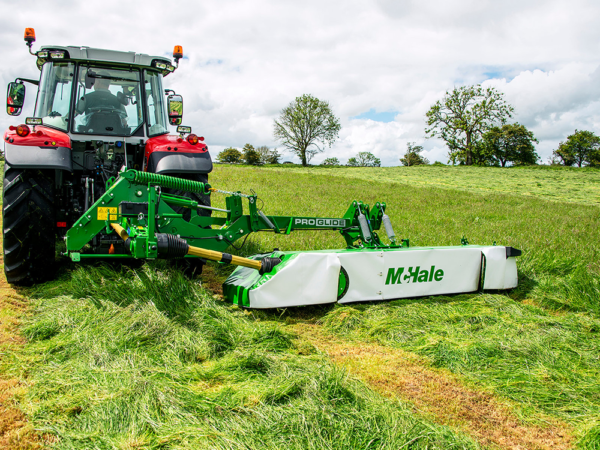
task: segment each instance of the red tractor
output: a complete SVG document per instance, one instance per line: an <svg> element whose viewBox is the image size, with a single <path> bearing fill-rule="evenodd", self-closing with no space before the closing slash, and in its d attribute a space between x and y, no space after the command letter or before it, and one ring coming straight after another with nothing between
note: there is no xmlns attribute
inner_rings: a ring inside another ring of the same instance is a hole
<svg viewBox="0 0 600 450"><path fill-rule="evenodd" d="M167 57L83 47L44 46L34 54L31 49L35 36L34 29L25 30L25 40L41 72L39 80L18 78L8 86L7 113L13 117L20 114L24 104L26 82L38 86L35 113L22 124L10 127L4 134L5 154L3 204L4 267L8 283L26 285L43 281L52 275L57 243L80 217L108 188L122 169L132 169L206 182L213 166L204 138L191 133L191 128L182 126L183 98L171 90L163 89L162 78L175 71L182 56L182 47L176 46L173 53L174 63ZM113 253L116 245L123 245L118 236L106 232L94 238L88 251L99 255ZM204 207L199 214L211 215L210 196L202 194L172 191L176 194L191 197ZM178 125L177 134L169 134L169 125Z"/></svg>

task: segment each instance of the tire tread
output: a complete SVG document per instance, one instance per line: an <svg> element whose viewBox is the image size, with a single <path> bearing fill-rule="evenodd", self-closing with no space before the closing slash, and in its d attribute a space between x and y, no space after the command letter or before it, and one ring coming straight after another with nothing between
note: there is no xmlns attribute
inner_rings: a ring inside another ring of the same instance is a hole
<svg viewBox="0 0 600 450"><path fill-rule="evenodd" d="M19 285L29 285L47 280L52 277L54 268L55 248L55 241L54 178L54 170L50 171L35 169L15 169L5 164L3 200L3 224L4 268L7 281L12 284Z"/></svg>

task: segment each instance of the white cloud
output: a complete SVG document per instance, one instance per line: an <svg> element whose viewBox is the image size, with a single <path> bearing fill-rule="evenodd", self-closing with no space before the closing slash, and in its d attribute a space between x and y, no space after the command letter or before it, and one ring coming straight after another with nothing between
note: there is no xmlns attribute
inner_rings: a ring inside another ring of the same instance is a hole
<svg viewBox="0 0 600 450"><path fill-rule="evenodd" d="M397 165L408 141L423 144L427 158L446 162L446 151L441 141L424 139L424 115L429 106L455 85L488 82L502 89L517 111L516 119L532 129L540 141L538 152L545 160L555 146L576 128L599 132L600 116L596 113L600 94L599 57L594 44L600 40L600 4L591 0L553 1L432 0L424 3L410 0L278 2L274 0L182 2L138 1L124 2L105 0L100 6L76 1L30 1L27 8L16 9L14 2L3 0L0 5L4 13L0 18L0 37L5 63L0 69L0 80L5 84L17 76L38 77L37 69L22 40L23 28L35 26L38 38L34 48L42 44L79 45L169 55L174 44L182 44L186 58L177 72L165 79L165 84L185 96L185 123L204 136L212 152L228 146L240 147L246 144L277 146L272 136L272 122L282 108L299 95L309 93L328 101L343 125L339 141L314 161L335 155L343 161L361 151L372 151L387 165ZM394 121L386 123L349 119L370 110L399 112ZM16 121L2 114L0 124L4 128ZM29 86L27 100L31 105L36 90Z"/></svg>

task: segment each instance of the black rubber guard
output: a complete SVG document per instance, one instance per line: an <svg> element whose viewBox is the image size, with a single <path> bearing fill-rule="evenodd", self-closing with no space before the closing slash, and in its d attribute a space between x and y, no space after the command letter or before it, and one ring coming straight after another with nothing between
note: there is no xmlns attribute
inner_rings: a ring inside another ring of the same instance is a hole
<svg viewBox="0 0 600 450"><path fill-rule="evenodd" d="M159 174L184 173L210 173L214 167L209 152L188 153L166 152L156 151L150 154L148 161L148 171Z"/></svg>
<svg viewBox="0 0 600 450"><path fill-rule="evenodd" d="M165 233L156 233L158 252L160 256L167 258L180 258L185 256L188 252L189 248L189 244L183 239L173 235Z"/></svg>
<svg viewBox="0 0 600 450"><path fill-rule="evenodd" d="M71 154L71 149L66 147L45 147L16 145L5 142L5 158L7 163L14 169L53 169L66 170L71 172L73 169Z"/></svg>
<svg viewBox="0 0 600 450"><path fill-rule="evenodd" d="M261 261L262 265L260 271L259 269L259 274L262 275L271 271L277 264L281 263L282 260L279 258L264 257Z"/></svg>
<svg viewBox="0 0 600 450"><path fill-rule="evenodd" d="M521 250L511 247L506 247L506 258L512 257L521 256L522 253Z"/></svg>

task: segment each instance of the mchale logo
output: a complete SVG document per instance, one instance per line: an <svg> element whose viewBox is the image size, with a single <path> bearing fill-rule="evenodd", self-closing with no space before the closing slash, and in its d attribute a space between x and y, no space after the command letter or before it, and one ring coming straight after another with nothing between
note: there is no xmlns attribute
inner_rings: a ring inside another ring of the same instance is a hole
<svg viewBox="0 0 600 450"><path fill-rule="evenodd" d="M406 268L402 267L395 269L391 267L388 271L385 285L394 284L402 284L402 279L407 283L417 283L437 281L443 281L444 271L441 269L435 270L435 266L431 266L430 270L420 270L421 266L418 266L413 269L413 267L409 267L407 272L402 278L402 276Z"/></svg>

